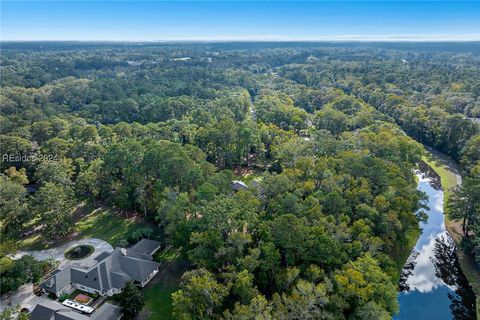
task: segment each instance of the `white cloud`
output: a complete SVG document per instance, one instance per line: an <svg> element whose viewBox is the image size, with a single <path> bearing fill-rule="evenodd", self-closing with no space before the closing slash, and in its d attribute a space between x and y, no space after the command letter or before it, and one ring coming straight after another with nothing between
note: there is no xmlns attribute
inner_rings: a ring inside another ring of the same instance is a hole
<svg viewBox="0 0 480 320"><path fill-rule="evenodd" d="M427 293L441 286L446 286L455 291L455 286L447 286L444 281L436 276L435 267L432 262L431 258L435 259L434 254L435 243L436 239L443 238L443 241L451 241L445 232L430 237L430 241L420 249L418 257L415 259L416 263L412 276L409 277L406 282L410 288L411 291L416 290L422 293Z"/></svg>

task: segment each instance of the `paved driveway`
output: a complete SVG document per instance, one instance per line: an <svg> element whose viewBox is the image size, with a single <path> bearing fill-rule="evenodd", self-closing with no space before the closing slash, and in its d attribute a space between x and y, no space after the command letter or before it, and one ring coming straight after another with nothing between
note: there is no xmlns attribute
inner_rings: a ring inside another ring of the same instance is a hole
<svg viewBox="0 0 480 320"><path fill-rule="evenodd" d="M40 302L40 301L46 299L43 297L39 297L33 294L33 284L26 284L22 286L15 292L2 296L0 303L0 311L2 311L8 307L13 307L19 304L23 308L27 307L30 311L33 310L34 306Z"/></svg>
<svg viewBox="0 0 480 320"><path fill-rule="evenodd" d="M17 251L16 253L10 256L13 260L19 259L25 255L31 255L36 259L42 261L51 258L59 260L61 264L65 262L64 253L73 247L80 245L90 245L94 247L95 251L90 257L94 257L100 253L104 251L113 251L113 247L107 242L103 240L94 238L87 238L89 239L74 240L67 243L58 247L52 248L50 249L34 251L22 250ZM75 260L81 262L84 260Z"/></svg>

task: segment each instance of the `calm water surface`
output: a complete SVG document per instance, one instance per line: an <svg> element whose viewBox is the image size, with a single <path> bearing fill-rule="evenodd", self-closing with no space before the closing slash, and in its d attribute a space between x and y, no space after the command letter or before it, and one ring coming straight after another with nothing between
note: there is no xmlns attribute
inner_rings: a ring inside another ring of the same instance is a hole
<svg viewBox="0 0 480 320"><path fill-rule="evenodd" d="M458 263L455 244L445 228L443 209L443 191L438 187L439 183L438 177L424 173L418 172L419 184L418 189L428 194L428 209L424 210L428 217L427 221L421 223L422 232L403 270L399 285L400 290L399 297L400 313L393 318L396 320L434 319L438 320L449 319L476 319L475 312L475 296Z"/></svg>

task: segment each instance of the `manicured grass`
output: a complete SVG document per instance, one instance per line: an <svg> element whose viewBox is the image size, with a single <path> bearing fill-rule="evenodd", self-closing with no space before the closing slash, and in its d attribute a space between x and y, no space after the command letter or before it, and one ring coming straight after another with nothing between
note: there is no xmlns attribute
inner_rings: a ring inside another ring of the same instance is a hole
<svg viewBox="0 0 480 320"><path fill-rule="evenodd" d="M48 245L41 236L41 234L37 234L24 239L22 239L19 243L19 249L30 250L41 250L45 249L49 246Z"/></svg>
<svg viewBox="0 0 480 320"><path fill-rule="evenodd" d="M146 225L145 223L139 223L133 218L127 218L121 217L114 213L109 209L98 209L81 219L75 224L74 231L79 233L78 238L98 238L106 241L115 246L121 239L125 239L129 234Z"/></svg>
<svg viewBox="0 0 480 320"><path fill-rule="evenodd" d="M458 168L454 161L443 155L437 152L427 150L427 155L423 157L423 161L424 161L440 176L441 180L442 187L444 194L445 202L448 198L449 194L452 190L457 184L457 178L455 172L458 172Z"/></svg>
<svg viewBox="0 0 480 320"><path fill-rule="evenodd" d="M77 219L72 231L72 234L76 233L76 237L63 239L57 241L51 242L46 241L40 234L36 234L21 241L19 245L19 249L32 250L41 250L57 246L74 239L93 238L98 238L106 241L114 246L122 239L126 239L127 236L136 230L146 225L146 223L140 223L134 218L126 218L118 214L110 208L101 208L93 209L87 206L81 209L89 211Z"/></svg>
<svg viewBox="0 0 480 320"><path fill-rule="evenodd" d="M149 319L152 320L165 320L174 319L172 315L172 301L171 294L177 290L178 288L177 284L172 282L168 283L163 281L163 278L162 281L154 284L150 287L144 291L145 295L146 301L145 307L149 310L150 314Z"/></svg>
<svg viewBox="0 0 480 320"><path fill-rule="evenodd" d="M162 263L160 267L160 273L143 291L146 299L146 303L142 314L149 317L140 317L141 319L158 320L166 320L175 319L172 315L172 302L171 294L178 290L182 274L188 269L189 264L188 261L177 254L175 254L175 259L170 260L172 250L166 249L165 251L171 252L163 255L168 262Z"/></svg>
<svg viewBox="0 0 480 320"><path fill-rule="evenodd" d="M181 248L176 249L172 247L168 247L161 251L159 251L153 256L154 260L154 261L162 263L171 262L180 257L181 253Z"/></svg>

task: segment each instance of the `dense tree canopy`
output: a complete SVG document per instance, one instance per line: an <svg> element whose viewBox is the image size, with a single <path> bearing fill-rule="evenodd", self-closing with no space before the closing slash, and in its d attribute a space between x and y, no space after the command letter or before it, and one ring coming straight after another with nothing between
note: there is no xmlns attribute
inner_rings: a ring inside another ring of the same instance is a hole
<svg viewBox="0 0 480 320"><path fill-rule="evenodd" d="M480 254L480 245L474 234L479 222L480 148L479 132L480 102L479 57L471 54L359 48L284 47L237 50L212 44L208 49L192 45L160 45L80 47L70 50L59 44L36 50L7 47L1 56L2 77L0 91L0 141L2 148L0 203L2 239L2 293L38 278L38 265L27 256L15 262L6 256L24 232L40 226L46 239L57 239L67 236L73 227L72 211L80 201L88 200L136 214L161 228L169 245L179 248L189 265L172 297L175 319L387 319L398 310L396 291L399 274L396 253L409 250L407 236L417 229L425 196L417 191L414 170L424 154L422 143L444 152L460 162L466 179L449 203L452 217L465 218L466 234L471 236L470 252ZM145 300L131 285L122 297L128 315L138 314ZM233 180L244 180L247 186L232 190ZM150 229L139 232L135 238L154 233Z"/></svg>

